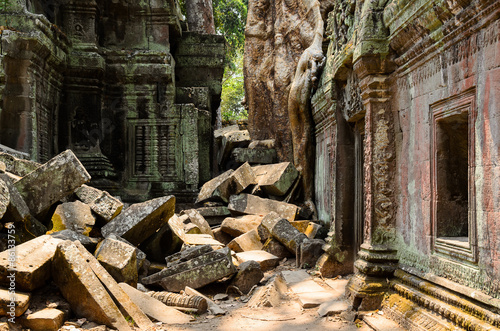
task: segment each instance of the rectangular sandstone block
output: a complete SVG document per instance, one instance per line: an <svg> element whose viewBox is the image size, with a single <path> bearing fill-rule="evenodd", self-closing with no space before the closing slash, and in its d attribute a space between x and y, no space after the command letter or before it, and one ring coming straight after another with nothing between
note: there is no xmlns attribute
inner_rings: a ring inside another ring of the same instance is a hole
<svg viewBox="0 0 500 331"><path fill-rule="evenodd" d="M228 247L235 252L240 252L256 250L261 250L263 246L260 240L260 238L256 230L254 229L250 231L237 237L230 242L227 246Z"/></svg>
<svg viewBox="0 0 500 331"><path fill-rule="evenodd" d="M173 233L183 242L188 245L210 245L219 248L224 246L223 244L216 240L210 235L204 234L189 234L185 233L184 224L183 226L182 220L175 214L169 219L168 224Z"/></svg>
<svg viewBox="0 0 500 331"><path fill-rule="evenodd" d="M71 150L68 150L56 156L35 170L23 177L14 184L28 206L32 214L36 216L46 210L52 205L63 198L71 194L83 184L88 182L91 178L89 174Z"/></svg>
<svg viewBox="0 0 500 331"><path fill-rule="evenodd" d="M221 184L229 178L234 171L231 169L227 171L205 183L202 187L196 201L197 203L213 198L219 197L219 194L217 190Z"/></svg>
<svg viewBox="0 0 500 331"><path fill-rule="evenodd" d="M213 232L210 226L203 216L195 209L190 209L183 212L189 217L189 220L201 230L201 233L211 235L213 238Z"/></svg>
<svg viewBox="0 0 500 331"><path fill-rule="evenodd" d="M290 162L284 162L282 163L265 165L255 166L252 168L256 176L259 187L270 195L281 196L285 195L295 182L297 179L299 174L294 165Z"/></svg>
<svg viewBox="0 0 500 331"><path fill-rule="evenodd" d="M120 330L131 330L128 324L106 289L94 273L92 269L80 252L76 244L69 241L63 241L58 247L54 256L52 267L53 279L64 297L70 304L71 308L76 315L80 317L84 317L92 321Z"/></svg>
<svg viewBox="0 0 500 331"><path fill-rule="evenodd" d="M165 224L174 215L175 205L175 196L165 196L159 198L132 205L107 224L101 228L101 232L104 237L108 237L112 234L122 237L131 243L136 246L153 234Z"/></svg>
<svg viewBox="0 0 500 331"><path fill-rule="evenodd" d="M25 293L18 291L11 291L2 288L0 291L0 316L7 316L11 317L13 316L9 313L13 310L15 318L21 316L28 308L30 303L31 295L30 293ZM15 304L12 307L12 301Z"/></svg>
<svg viewBox="0 0 500 331"><path fill-rule="evenodd" d="M226 233L234 237L237 237L254 229L257 229L261 222L264 216L256 215L242 215L244 216L233 217L229 217L224 220L221 225L221 230Z"/></svg>
<svg viewBox="0 0 500 331"><path fill-rule="evenodd" d="M267 214L262 221L261 226L265 228L269 233L287 248L290 252L295 254L298 245L308 237L299 231L286 219L274 212L270 212L272 213Z"/></svg>
<svg viewBox="0 0 500 331"><path fill-rule="evenodd" d="M10 284L10 280L9 276L15 275L16 290L30 292L45 285L47 281L51 278L51 261L54 255L58 244L62 241L48 235L44 235L24 243L15 247L15 253L11 250L7 250L0 253L0 284L8 288Z"/></svg>
<svg viewBox="0 0 500 331"><path fill-rule="evenodd" d="M242 214L265 215L269 214L271 212L275 212L282 217L290 221L294 220L300 208L295 205L269 199L262 198L249 194L231 195L228 207L230 211Z"/></svg>
<svg viewBox="0 0 500 331"><path fill-rule="evenodd" d="M20 319L20 323L23 327L33 331L56 331L60 329L64 322L65 318L64 312L58 309L52 308L46 308L27 315Z"/></svg>
<svg viewBox="0 0 500 331"><path fill-rule="evenodd" d="M253 260L259 263L262 271L266 271L277 266L279 264L280 258L277 257L267 252L260 250L256 250L252 251L248 251L244 252L236 253L236 257L239 263L241 264L247 261Z"/></svg>
<svg viewBox="0 0 500 331"><path fill-rule="evenodd" d="M248 163L244 163L230 175L227 179L222 182L216 190L215 194L221 198L224 202L228 202L230 196L241 192L249 186L257 183L255 176L251 167Z"/></svg>
<svg viewBox="0 0 500 331"><path fill-rule="evenodd" d="M232 152L231 156L234 161L238 163L243 163L247 162L251 164L271 164L275 162L277 158L277 154L275 149L261 149L239 148L235 148Z"/></svg>
<svg viewBox="0 0 500 331"><path fill-rule="evenodd" d="M0 149L0 161L4 163L6 167L5 171L7 171L18 176L24 176L38 168L41 164L25 159L19 158L15 156L10 153L1 152L1 147Z"/></svg>
<svg viewBox="0 0 500 331"><path fill-rule="evenodd" d="M228 132L222 135L221 144L221 149L219 150L218 159L220 165L228 156L229 158L230 153L234 148L239 147L247 147L251 141L250 136L248 130L240 130L236 131Z"/></svg>
<svg viewBox="0 0 500 331"><path fill-rule="evenodd" d="M90 206L91 209L105 220L109 222L121 212L123 207L123 203L109 194L108 192L97 189L86 185L82 185L75 193L80 200L84 203Z"/></svg>

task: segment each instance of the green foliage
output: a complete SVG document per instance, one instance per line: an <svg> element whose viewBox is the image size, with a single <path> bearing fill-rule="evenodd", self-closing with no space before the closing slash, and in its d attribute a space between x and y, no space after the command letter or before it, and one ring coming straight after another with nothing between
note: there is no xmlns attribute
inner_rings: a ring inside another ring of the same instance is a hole
<svg viewBox="0 0 500 331"><path fill-rule="evenodd" d="M213 0L214 21L217 33L224 35L226 42L226 66L233 70L235 70L237 59L243 51L245 39L245 30L247 15L248 0Z"/></svg>
<svg viewBox="0 0 500 331"><path fill-rule="evenodd" d="M7 10L10 5L10 1L12 0L0 0L0 11L4 12L5 11Z"/></svg>
<svg viewBox="0 0 500 331"><path fill-rule="evenodd" d="M231 120L239 120L248 118L248 113L241 103L244 97L243 76L243 53L239 52L235 60L233 68L228 66L225 70L222 89L221 104L222 119L226 121Z"/></svg>

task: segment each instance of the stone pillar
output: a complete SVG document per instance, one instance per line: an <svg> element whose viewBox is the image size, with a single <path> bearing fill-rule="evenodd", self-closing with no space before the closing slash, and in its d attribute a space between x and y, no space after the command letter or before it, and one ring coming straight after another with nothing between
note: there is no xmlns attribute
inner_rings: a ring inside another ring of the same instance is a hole
<svg viewBox="0 0 500 331"><path fill-rule="evenodd" d="M214 22L212 0L185 0L187 19L189 31L198 32L204 34L215 34L215 27Z"/></svg>
<svg viewBox="0 0 500 331"><path fill-rule="evenodd" d="M395 151L393 121L390 106L388 76L384 72L387 63L379 57L363 57L358 59L354 65L354 69L360 81L361 95L365 110L364 173L365 215L364 240L355 263L356 272L347 285L346 292L353 302L354 308L361 310L373 310L379 308L385 292L388 288L387 278L392 275L397 266L397 256L394 248L395 228L395 203L393 181L395 166Z"/></svg>

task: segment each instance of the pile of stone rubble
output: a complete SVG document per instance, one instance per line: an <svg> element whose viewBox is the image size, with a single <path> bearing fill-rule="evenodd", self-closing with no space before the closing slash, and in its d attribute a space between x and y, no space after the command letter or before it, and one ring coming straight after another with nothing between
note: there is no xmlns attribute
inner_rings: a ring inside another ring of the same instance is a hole
<svg viewBox="0 0 500 331"><path fill-rule="evenodd" d="M119 330L132 330L134 326L142 330L154 329L158 323L185 323L192 320L191 312L219 314L223 312L215 303L195 290L215 282L240 295L248 297L263 278L263 272L275 267L284 257L296 257L297 265L305 268L313 266L322 252L323 240L315 238L322 226L307 220L297 220L301 208L288 202L293 194L299 174L290 162L274 164L275 156L271 142L250 142L248 132L229 127L216 132L219 164L233 167L202 186L196 204L182 210L176 204L174 196L166 196L124 207L122 202L108 193L86 185L90 180L89 174L69 149L42 165L0 152L0 217L3 227L0 233L0 313L11 327L18 325L35 330L57 330L69 319L95 323ZM44 297L50 291L60 292L64 298L54 303Z"/></svg>

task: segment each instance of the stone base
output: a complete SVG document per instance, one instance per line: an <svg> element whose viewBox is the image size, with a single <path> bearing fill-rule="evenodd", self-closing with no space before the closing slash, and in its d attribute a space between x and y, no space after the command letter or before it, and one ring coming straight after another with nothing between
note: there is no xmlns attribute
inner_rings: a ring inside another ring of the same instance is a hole
<svg viewBox="0 0 500 331"><path fill-rule="evenodd" d="M323 277L328 278L332 278L339 275L347 275L353 273L353 263L342 263L338 262L335 257L327 253L323 253L316 263L316 267Z"/></svg>
<svg viewBox="0 0 500 331"><path fill-rule="evenodd" d="M352 303L353 308L359 311L363 311L376 310L380 308L385 294L389 288L389 284L386 278L372 277L357 272L349 281L346 287L346 295Z"/></svg>

